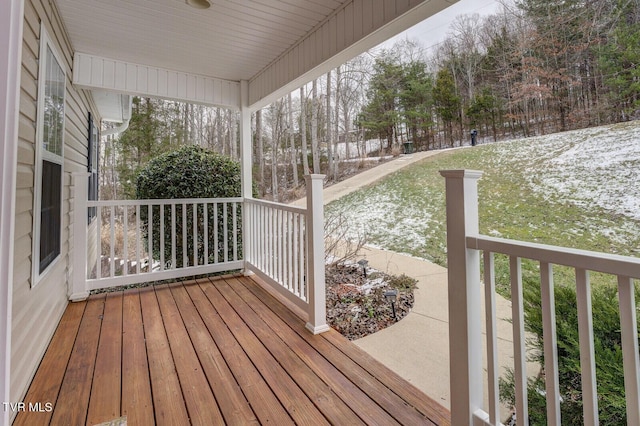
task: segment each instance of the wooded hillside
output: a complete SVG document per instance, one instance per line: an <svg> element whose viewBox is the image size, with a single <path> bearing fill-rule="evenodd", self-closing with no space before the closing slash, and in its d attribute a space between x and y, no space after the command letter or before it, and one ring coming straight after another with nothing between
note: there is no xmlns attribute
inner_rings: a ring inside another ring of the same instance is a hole
<svg viewBox="0 0 640 426"><path fill-rule="evenodd" d="M261 195L277 200L286 200L296 195L304 173L325 173L331 181L358 169L366 156L396 155L408 148L424 150L468 144L471 130L477 129L479 142L544 134L640 118L640 0L517 0L504 3L501 13L482 18L474 14L457 17L446 40L433 48L427 48L415 40L405 40L389 49L374 49L348 62L253 115L255 176ZM102 198L131 196L136 170L152 157L183 144L197 144L236 158L239 154L237 114L227 110L160 100L135 98L130 128L119 139L108 142L102 158Z"/></svg>

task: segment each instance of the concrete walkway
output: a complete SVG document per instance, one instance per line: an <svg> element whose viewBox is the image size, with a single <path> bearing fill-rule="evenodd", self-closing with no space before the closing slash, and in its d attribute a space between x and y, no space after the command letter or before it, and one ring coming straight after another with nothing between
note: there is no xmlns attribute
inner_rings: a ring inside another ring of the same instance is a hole
<svg viewBox="0 0 640 426"><path fill-rule="evenodd" d="M441 150L420 152L407 155L402 155L394 159L364 171L347 179L323 189L323 199L325 205L361 188L372 184L386 176L395 172L407 166L415 163L432 156L454 149L461 149L461 147ZM291 203L291 205L302 206L306 206L306 198L302 198Z"/></svg>
<svg viewBox="0 0 640 426"><path fill-rule="evenodd" d="M447 269L424 260L392 252L367 247L363 254L369 262L370 267L392 274L405 274L418 280L413 309L407 316L394 325L376 333L354 341L354 343L447 408L450 408L449 370L448 283ZM511 318L511 302L496 294L496 307L498 342L498 358L502 376L508 368L513 368L513 336ZM528 377L535 376L540 369L536 364L528 363ZM507 407L501 407L501 419L506 419L510 413ZM483 332L483 342L486 342L483 308L482 324ZM483 363L486 367L486 347L482 354ZM485 389L487 389L486 369L485 371ZM484 297L479 302L484 306Z"/></svg>
<svg viewBox="0 0 640 426"><path fill-rule="evenodd" d="M405 274L418 280L414 306L411 312L399 322L381 331L355 341L354 343L447 408L450 408L449 371L448 286L447 269L425 260L388 251L367 247L363 254L369 262L369 267L392 274ZM325 205L360 188L371 184L392 173L426 158L438 154L443 151L430 151L403 156L328 187L323 192ZM513 368L513 341L512 326L508 319L511 319L511 302L497 295L498 341L498 357L502 373L508 368ZM529 364L527 373L530 377L538 373L539 367L534 364ZM506 407L502 407L502 418L505 419L509 413ZM305 205L305 198L293 204ZM486 366L486 349L482 355Z"/></svg>

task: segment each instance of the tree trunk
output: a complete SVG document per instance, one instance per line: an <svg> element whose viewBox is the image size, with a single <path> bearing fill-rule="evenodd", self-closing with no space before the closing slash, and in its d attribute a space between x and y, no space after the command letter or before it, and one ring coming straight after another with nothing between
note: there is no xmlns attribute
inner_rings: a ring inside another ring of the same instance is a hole
<svg viewBox="0 0 640 426"><path fill-rule="evenodd" d="M272 144L271 167L271 171L272 191L273 201L279 201L278 190L278 179L277 174L278 160L278 156L277 152L278 144L277 120L279 107L279 100L272 106L273 112L271 119L272 121L271 125L272 131Z"/></svg>
<svg viewBox="0 0 640 426"><path fill-rule="evenodd" d="M318 145L318 128L317 105L317 80L314 80L312 84L312 106L311 110L312 114L311 120L311 142L313 162L313 174L320 174L319 146Z"/></svg>
<svg viewBox="0 0 640 426"><path fill-rule="evenodd" d="M329 71L326 76L326 138L328 161L328 170L327 174L330 179L333 174L334 163L332 146L333 144L332 135L333 135L331 123L332 122L331 103L331 71Z"/></svg>
<svg viewBox="0 0 640 426"><path fill-rule="evenodd" d="M233 159L238 159L237 147L236 126L235 113L229 110L228 120L229 136L230 150L230 154Z"/></svg>
<svg viewBox="0 0 640 426"><path fill-rule="evenodd" d="M259 170L260 194L264 196L265 190L265 169L264 148L262 136L262 110L256 110L256 137L258 158Z"/></svg>
<svg viewBox="0 0 640 426"><path fill-rule="evenodd" d="M310 174L308 158L307 141L306 111L306 107L304 85L300 89L300 112L301 130L300 128L301 136L301 149L303 160L303 174L306 175Z"/></svg>
<svg viewBox="0 0 640 426"><path fill-rule="evenodd" d="M341 89L341 68L342 67L338 66L336 72L336 80L335 101L335 105L334 132L333 136L334 146L335 159L334 166L334 180L337 181L339 172L338 168L339 164L340 156L338 152L339 134L340 103Z"/></svg>
<svg viewBox="0 0 640 426"><path fill-rule="evenodd" d="M299 182L297 162L298 157L297 152L295 145L294 130L294 126L292 104L292 96L290 92L288 95L288 130L290 143L291 157L291 162L293 178L293 184L295 189L299 186Z"/></svg>

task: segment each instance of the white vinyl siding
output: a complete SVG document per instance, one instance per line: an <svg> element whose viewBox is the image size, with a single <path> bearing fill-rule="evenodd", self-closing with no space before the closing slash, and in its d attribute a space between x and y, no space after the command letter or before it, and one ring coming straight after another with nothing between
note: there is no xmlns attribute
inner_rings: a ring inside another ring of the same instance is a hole
<svg viewBox="0 0 640 426"><path fill-rule="evenodd" d="M20 92L15 216L13 297L12 304L12 328L10 393L12 402L21 401L68 303L68 286L72 270L71 260L74 255L72 227L73 208L75 204L71 173L87 171L87 158L88 112L93 112L97 123L99 118L90 94L74 87L71 83L73 51L55 4L46 0L24 0L24 22ZM62 177L61 240L60 253L57 259L40 279L37 285L32 286L36 257L33 232L36 176L36 152L38 148L36 133L38 111L39 65L41 56L40 45L42 26L46 27L49 43L58 55L57 59L65 74L65 115L62 156Z"/></svg>

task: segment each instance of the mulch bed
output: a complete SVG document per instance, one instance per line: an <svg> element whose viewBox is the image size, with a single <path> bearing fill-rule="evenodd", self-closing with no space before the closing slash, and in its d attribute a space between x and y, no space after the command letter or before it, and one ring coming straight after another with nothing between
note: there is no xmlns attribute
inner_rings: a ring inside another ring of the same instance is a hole
<svg viewBox="0 0 640 426"><path fill-rule="evenodd" d="M354 340L382 330L400 320L409 313L414 303L414 296L413 292L416 283L414 279L404 275L395 276L377 272L368 273L366 278L361 267L357 265L335 265L327 268L326 274L327 296L327 320L330 326L339 332L350 340ZM384 296L385 290L398 289L398 296L395 305L396 318L394 319L392 307Z"/></svg>

